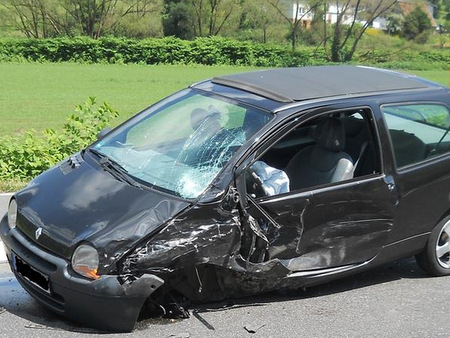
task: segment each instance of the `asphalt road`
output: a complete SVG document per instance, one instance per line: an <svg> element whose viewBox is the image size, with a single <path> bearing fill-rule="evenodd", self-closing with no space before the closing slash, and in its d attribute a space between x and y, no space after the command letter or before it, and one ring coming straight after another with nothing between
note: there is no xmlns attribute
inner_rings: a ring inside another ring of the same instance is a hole
<svg viewBox="0 0 450 338"><path fill-rule="evenodd" d="M12 194L6 194L0 193L0 220L7 211L9 201ZM0 264L6 261L6 256L3 249L3 244L0 238Z"/></svg>
<svg viewBox="0 0 450 338"><path fill-rule="evenodd" d="M142 320L138 322L134 331L129 334L121 334L122 337L336 337L450 337L449 305L450 293L450 277L432 278L420 270L412 258L408 258L347 278L323 285L286 294L275 293L226 303L219 303L190 308L191 318L182 320L154 319ZM46 337L77 337L100 336L104 333L80 326L48 311L31 298L17 282L6 263L0 263L0 337L14 338L27 336ZM0 197L0 213L6 212L5 199Z"/></svg>
<svg viewBox="0 0 450 338"><path fill-rule="evenodd" d="M348 278L298 292L283 295L273 294L255 297L228 304L221 303L191 309L191 318L182 320L145 320L138 323L133 333L120 335L127 337L273 337L449 337L450 323L448 315L448 302L450 298L450 278L429 278L420 270L412 259L406 259ZM38 305L19 285L9 270L7 264L0 264L0 335L8 338L29 336L62 337L100 336L97 331L78 326L57 316Z"/></svg>
<svg viewBox="0 0 450 338"><path fill-rule="evenodd" d="M12 194L6 193L0 193L0 218L3 217L3 216L7 211L9 201Z"/></svg>

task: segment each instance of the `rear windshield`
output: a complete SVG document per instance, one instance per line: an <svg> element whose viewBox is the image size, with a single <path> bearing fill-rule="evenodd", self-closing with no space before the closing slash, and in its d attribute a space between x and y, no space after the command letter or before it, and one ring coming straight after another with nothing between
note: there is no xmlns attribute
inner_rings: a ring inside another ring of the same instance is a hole
<svg viewBox="0 0 450 338"><path fill-rule="evenodd" d="M188 199L196 198L206 189L237 150L258 130L270 120L270 114L225 98L189 89L178 93L151 107L93 145L94 149L112 159L125 169L128 174L143 183Z"/></svg>

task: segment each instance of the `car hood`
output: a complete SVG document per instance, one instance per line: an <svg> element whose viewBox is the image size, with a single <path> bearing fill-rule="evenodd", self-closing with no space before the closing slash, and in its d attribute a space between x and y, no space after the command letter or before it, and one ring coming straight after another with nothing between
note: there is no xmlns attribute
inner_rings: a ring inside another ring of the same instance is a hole
<svg viewBox="0 0 450 338"><path fill-rule="evenodd" d="M86 162L79 153L61 164L45 172L32 181L27 188L17 193L15 197L19 208L17 223L18 228L39 245L56 254L69 259L79 242L89 242L99 250L101 268L106 269L140 240L152 233L174 216L189 206L189 202L155 190L142 189L120 181L107 172L94 160L87 155Z"/></svg>

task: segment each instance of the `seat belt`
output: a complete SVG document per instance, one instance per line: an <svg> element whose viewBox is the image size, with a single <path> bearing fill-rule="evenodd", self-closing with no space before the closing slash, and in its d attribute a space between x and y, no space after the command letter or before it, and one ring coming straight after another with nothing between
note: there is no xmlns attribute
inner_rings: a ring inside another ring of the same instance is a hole
<svg viewBox="0 0 450 338"><path fill-rule="evenodd" d="M362 146L357 160L354 164L352 169L350 173L352 178L354 177L354 173L368 145L368 141L365 141Z"/></svg>

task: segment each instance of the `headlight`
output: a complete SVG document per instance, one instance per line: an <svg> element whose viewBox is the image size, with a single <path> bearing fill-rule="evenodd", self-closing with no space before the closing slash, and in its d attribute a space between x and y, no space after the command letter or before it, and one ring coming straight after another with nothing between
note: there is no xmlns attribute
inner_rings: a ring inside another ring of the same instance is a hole
<svg viewBox="0 0 450 338"><path fill-rule="evenodd" d="M93 246L82 244L77 247L73 254L71 262L73 270L79 274L85 277L92 279L97 279L101 277L98 274L99 258L97 250Z"/></svg>
<svg viewBox="0 0 450 338"><path fill-rule="evenodd" d="M7 216L8 218L8 222L10 229L14 229L16 227L17 213L17 204L14 198L10 202Z"/></svg>

